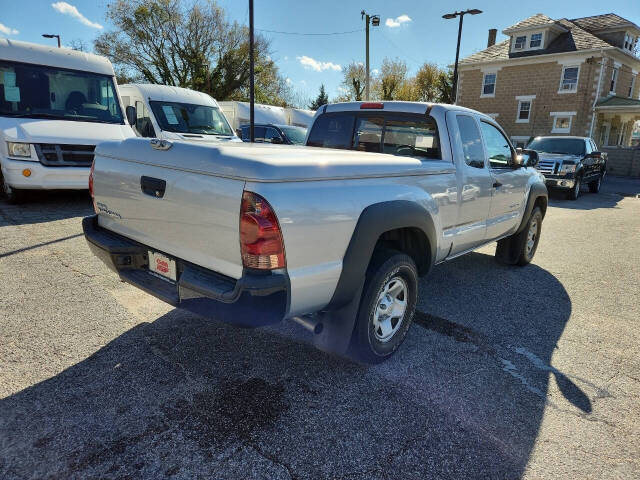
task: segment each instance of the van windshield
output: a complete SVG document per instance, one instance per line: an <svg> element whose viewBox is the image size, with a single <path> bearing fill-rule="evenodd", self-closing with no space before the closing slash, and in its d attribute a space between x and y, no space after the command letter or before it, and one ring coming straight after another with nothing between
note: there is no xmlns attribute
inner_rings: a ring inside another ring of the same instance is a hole
<svg viewBox="0 0 640 480"><path fill-rule="evenodd" d="M190 133L233 136L232 130L221 111L217 107L193 104L159 101L150 101L150 106L161 129L165 131L180 133Z"/></svg>
<svg viewBox="0 0 640 480"><path fill-rule="evenodd" d="M63 69L47 66L0 61L0 116L35 118L48 118L60 120L123 124L123 117L116 94L112 77L94 73Z"/></svg>

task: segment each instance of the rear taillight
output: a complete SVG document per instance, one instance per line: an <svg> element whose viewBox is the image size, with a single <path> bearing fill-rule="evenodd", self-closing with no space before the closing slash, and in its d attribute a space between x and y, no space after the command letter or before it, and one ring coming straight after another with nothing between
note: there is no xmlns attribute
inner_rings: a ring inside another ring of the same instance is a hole
<svg viewBox="0 0 640 480"><path fill-rule="evenodd" d="M284 246L280 227L274 211L266 200L253 192L243 191L240 216L240 238L242 259L244 267L264 270L284 268L286 264Z"/></svg>
<svg viewBox="0 0 640 480"><path fill-rule="evenodd" d="M98 213L96 206L94 194L94 175L95 159L92 163L90 170L89 176L88 183L89 192L91 197L94 208L95 213Z"/></svg>

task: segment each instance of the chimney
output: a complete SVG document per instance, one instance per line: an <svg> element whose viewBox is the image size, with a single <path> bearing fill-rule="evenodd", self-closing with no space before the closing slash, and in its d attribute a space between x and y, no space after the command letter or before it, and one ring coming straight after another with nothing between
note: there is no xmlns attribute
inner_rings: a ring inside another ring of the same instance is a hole
<svg viewBox="0 0 640 480"><path fill-rule="evenodd" d="M495 29L489 29L488 38L487 48L492 46L495 45L496 41L497 29L493 28Z"/></svg>

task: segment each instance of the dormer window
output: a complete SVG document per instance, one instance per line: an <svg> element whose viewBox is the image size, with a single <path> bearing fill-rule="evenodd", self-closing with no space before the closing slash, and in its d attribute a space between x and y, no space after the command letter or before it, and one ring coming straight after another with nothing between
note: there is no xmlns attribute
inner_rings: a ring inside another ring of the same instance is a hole
<svg viewBox="0 0 640 480"><path fill-rule="evenodd" d="M625 34L624 46L624 50L626 50L630 52L633 52L635 48L636 43L639 39L631 34Z"/></svg>
<svg viewBox="0 0 640 480"><path fill-rule="evenodd" d="M517 50L521 50L525 48L527 37L525 36L517 36L515 39L514 49Z"/></svg>
<svg viewBox="0 0 640 480"><path fill-rule="evenodd" d="M530 46L530 48L538 48L541 46L542 42L542 33L535 33L531 35Z"/></svg>

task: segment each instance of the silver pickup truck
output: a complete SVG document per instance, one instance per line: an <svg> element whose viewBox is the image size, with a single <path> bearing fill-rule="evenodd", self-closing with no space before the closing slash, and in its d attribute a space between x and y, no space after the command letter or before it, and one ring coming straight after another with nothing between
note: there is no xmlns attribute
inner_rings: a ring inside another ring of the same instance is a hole
<svg viewBox="0 0 640 480"><path fill-rule="evenodd" d="M96 151L89 184L97 215L85 218L82 225L90 248L122 279L171 304L210 317L245 326L261 326L290 318L312 330L315 345L324 350L353 354L364 362L379 362L389 357L401 344L412 320L418 293L418 278L436 265L497 240L496 258L508 264L527 265L536 251L547 204L547 193L543 176L534 169L535 151L518 155L501 129L489 116L456 106L403 102L333 104L318 110L308 138L323 148L257 144L200 145L139 138L101 144Z"/></svg>

